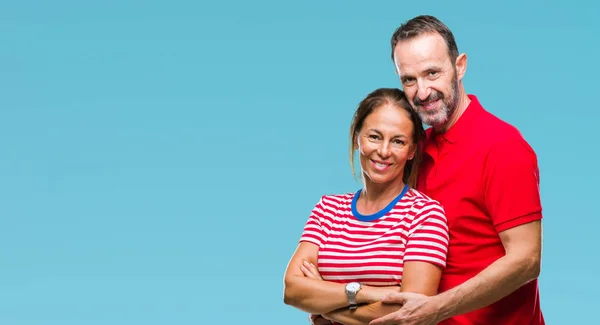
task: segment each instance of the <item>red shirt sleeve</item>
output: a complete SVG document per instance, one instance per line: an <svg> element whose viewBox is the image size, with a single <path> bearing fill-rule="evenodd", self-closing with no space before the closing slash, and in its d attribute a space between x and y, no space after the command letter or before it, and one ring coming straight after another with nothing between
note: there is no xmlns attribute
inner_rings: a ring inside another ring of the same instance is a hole
<svg viewBox="0 0 600 325"><path fill-rule="evenodd" d="M536 154L530 146L522 139L516 139L496 144L489 152L484 169L484 195L485 205L493 221L495 228L499 232L542 218L539 185L539 172Z"/></svg>

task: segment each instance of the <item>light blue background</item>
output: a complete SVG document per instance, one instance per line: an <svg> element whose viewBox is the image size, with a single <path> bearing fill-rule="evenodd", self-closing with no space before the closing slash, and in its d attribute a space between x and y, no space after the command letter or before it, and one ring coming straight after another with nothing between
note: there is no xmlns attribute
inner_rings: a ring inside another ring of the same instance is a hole
<svg viewBox="0 0 600 325"><path fill-rule="evenodd" d="M322 194L354 191L360 185L352 179L347 160L347 130L355 105L375 87L399 87L390 57L389 38L400 22L419 14L434 14L448 24L469 59L465 81L467 92L476 94L486 108L519 128L539 155L545 216L543 268L540 281L543 311L549 324L594 323L598 302L598 194L598 100L600 5L591 1L412 2L398 1L224 1L220 2L176 1L51 1L3 0L0 11L0 324L77 324L307 324L306 315L282 303L282 276L309 212Z"/></svg>

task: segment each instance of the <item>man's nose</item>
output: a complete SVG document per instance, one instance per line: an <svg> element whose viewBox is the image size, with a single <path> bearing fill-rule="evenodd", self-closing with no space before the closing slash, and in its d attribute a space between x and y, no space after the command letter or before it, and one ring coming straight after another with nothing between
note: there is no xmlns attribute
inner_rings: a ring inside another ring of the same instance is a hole
<svg viewBox="0 0 600 325"><path fill-rule="evenodd" d="M426 100L429 96L431 93L431 89L427 84L425 81L421 80L417 82L417 98L422 101Z"/></svg>

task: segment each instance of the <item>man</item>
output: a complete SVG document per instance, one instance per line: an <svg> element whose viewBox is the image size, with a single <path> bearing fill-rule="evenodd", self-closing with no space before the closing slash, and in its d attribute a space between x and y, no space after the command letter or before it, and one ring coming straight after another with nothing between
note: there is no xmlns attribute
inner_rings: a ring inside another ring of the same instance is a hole
<svg viewBox="0 0 600 325"><path fill-rule="evenodd" d="M410 103L429 126L418 184L418 189L441 203L445 207L450 229L450 244L446 269L443 274L438 295L429 297L417 294L405 293L392 294L381 300L385 303L403 304L400 310L372 321L370 325L421 325L496 324L545 325L540 306L537 278L540 272L541 252L541 206L539 192L539 175L536 155L517 129L494 116L485 110L474 95L467 95L462 81L467 68L467 56L459 53L453 35L446 25L433 16L418 16L401 25L392 36L392 57L403 88Z"/></svg>

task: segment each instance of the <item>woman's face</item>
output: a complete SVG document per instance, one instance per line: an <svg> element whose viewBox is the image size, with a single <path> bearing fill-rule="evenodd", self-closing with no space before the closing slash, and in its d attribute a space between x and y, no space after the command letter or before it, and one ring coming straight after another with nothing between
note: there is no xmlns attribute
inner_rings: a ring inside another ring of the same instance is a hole
<svg viewBox="0 0 600 325"><path fill-rule="evenodd" d="M405 110L392 104L385 104L375 109L370 115L368 115L365 119L357 137L357 142L360 158L360 162L363 174L366 180L378 184L392 183L393 184L402 182L405 164L408 160L413 158L415 150L413 143L413 124Z"/></svg>

